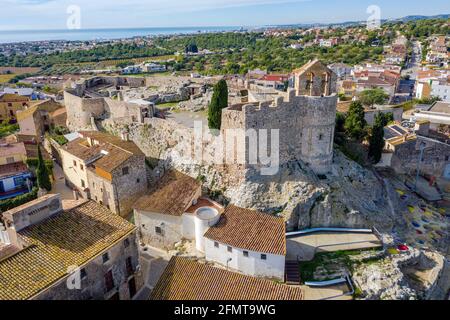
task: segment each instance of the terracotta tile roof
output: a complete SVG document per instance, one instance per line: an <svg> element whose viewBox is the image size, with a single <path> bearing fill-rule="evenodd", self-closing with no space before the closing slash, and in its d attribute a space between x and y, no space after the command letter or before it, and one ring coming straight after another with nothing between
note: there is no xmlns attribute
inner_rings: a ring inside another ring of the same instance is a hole
<svg viewBox="0 0 450 320"><path fill-rule="evenodd" d="M180 257L172 257L150 296L150 300L303 300L303 294L302 289L298 286L289 286L264 279L249 276L233 272L223 269L199 263L195 261Z"/></svg>
<svg viewBox="0 0 450 320"><path fill-rule="evenodd" d="M16 254L0 262L0 300L19 300L31 298L67 275L69 266L82 266L101 254L106 250L123 239L135 230L135 226L118 216L113 214L102 206L92 201L88 201L72 209L56 215L36 225L31 226L18 232L19 236L28 246Z"/></svg>
<svg viewBox="0 0 450 320"><path fill-rule="evenodd" d="M133 154L138 155L145 155L134 142L130 141L125 141L118 137L107 133L96 131L79 131L80 135L84 137L89 137L102 143L106 143L123 149Z"/></svg>
<svg viewBox="0 0 450 320"><path fill-rule="evenodd" d="M62 105L55 101L51 99L46 99L48 100L32 101L30 103L30 107L26 109L21 111L19 110L17 113L17 120L20 121L33 115L37 110L43 111L52 112L58 109L62 108Z"/></svg>
<svg viewBox="0 0 450 320"><path fill-rule="evenodd" d="M25 146L23 142L19 142L21 143L16 143L4 145L5 146L0 146L0 157L6 157L14 155L21 155L26 156L26 151Z"/></svg>
<svg viewBox="0 0 450 320"><path fill-rule="evenodd" d="M63 149L70 153L71 154L84 161L88 160L100 154L101 150L102 150L101 146L96 146L92 147L88 144L86 139L81 138L77 138L63 146Z"/></svg>
<svg viewBox="0 0 450 320"><path fill-rule="evenodd" d="M204 236L209 239L216 241L235 247L253 251L282 255L286 255L285 224L283 219L259 212L254 210L244 209L230 204L225 210L218 223L214 226L209 228Z"/></svg>
<svg viewBox="0 0 450 320"><path fill-rule="evenodd" d="M19 163L14 163L2 165L0 165L0 178L4 178L10 176L16 175L20 173L30 172L29 171L27 165L21 162L17 162Z"/></svg>
<svg viewBox="0 0 450 320"><path fill-rule="evenodd" d="M201 187L201 183L195 179L180 172L175 170L171 170L162 177L160 181L151 193L140 198L139 198L134 207L135 209L150 212L177 216L181 216L191 205L191 203Z"/></svg>

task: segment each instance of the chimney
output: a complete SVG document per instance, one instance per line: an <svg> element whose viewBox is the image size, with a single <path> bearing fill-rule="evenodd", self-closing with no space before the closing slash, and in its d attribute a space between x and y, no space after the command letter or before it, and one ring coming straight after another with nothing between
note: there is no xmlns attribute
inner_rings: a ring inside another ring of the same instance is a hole
<svg viewBox="0 0 450 320"><path fill-rule="evenodd" d="M127 131L123 131L121 134L121 139L124 141L129 141L129 133Z"/></svg>

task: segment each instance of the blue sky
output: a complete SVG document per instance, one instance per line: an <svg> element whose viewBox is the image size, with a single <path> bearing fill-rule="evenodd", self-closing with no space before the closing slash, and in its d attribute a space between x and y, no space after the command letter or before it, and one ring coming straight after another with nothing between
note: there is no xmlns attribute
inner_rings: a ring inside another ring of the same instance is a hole
<svg viewBox="0 0 450 320"><path fill-rule="evenodd" d="M0 30L64 29L68 18L67 9L70 5L78 5L81 11L81 28L168 27L193 26L255 26L275 24L284 24L322 22L336 22L352 20L366 20L369 15L365 11L370 4L380 6L382 18L395 18L413 14L432 15L443 13L450 13L450 0L444 0L333 0L0 0L0 5L2 9L2 18L0 22Z"/></svg>

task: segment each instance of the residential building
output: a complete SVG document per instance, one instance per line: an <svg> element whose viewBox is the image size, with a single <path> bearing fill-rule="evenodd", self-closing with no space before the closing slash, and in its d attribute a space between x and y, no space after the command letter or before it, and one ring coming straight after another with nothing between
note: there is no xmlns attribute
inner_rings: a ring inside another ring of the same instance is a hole
<svg viewBox="0 0 450 320"><path fill-rule="evenodd" d="M270 88L278 90L283 90L285 87L290 77L289 75L282 75L273 74L269 75L265 75L261 78L254 81L254 84L261 87L266 88Z"/></svg>
<svg viewBox="0 0 450 320"><path fill-rule="evenodd" d="M301 286L290 286L278 283L273 281L249 276L204 264L186 258L178 257L172 257L169 263L152 292L150 298L152 300L191 300L195 301L204 300L304 300L304 295Z"/></svg>
<svg viewBox="0 0 450 320"><path fill-rule="evenodd" d="M142 67L140 66L128 66L122 69L122 74L138 74L143 72Z"/></svg>
<svg viewBox="0 0 450 320"><path fill-rule="evenodd" d="M153 63L146 63L148 64L144 64L143 71L146 72L162 72L166 71L166 66L164 65Z"/></svg>
<svg viewBox="0 0 450 320"><path fill-rule="evenodd" d="M283 218L276 217L256 211L237 207L233 205L229 205L221 216L217 224L210 226L204 235L204 243L206 260L211 262L218 263L228 268L236 270L248 275L259 277L273 278L284 281L286 247L285 224Z"/></svg>
<svg viewBox="0 0 450 320"><path fill-rule="evenodd" d="M0 145L0 200L12 198L18 195L26 193L30 191L32 185L30 179L32 175L26 164L27 152L23 142L8 144Z"/></svg>
<svg viewBox="0 0 450 320"><path fill-rule="evenodd" d="M188 210L196 204L201 196L201 183L195 179L188 176L178 171L170 170L160 180L150 193L143 196L137 200L134 206L134 216L136 224L138 227L140 236L143 243L156 247L169 249L184 238L191 239L195 239L195 226L192 226L192 221L191 217L194 210ZM209 204L214 208L214 204Z"/></svg>
<svg viewBox="0 0 450 320"><path fill-rule="evenodd" d="M334 63L328 66L336 75L337 75L338 79L342 80L346 79L350 77L353 69L352 67L346 64L342 63Z"/></svg>
<svg viewBox="0 0 450 320"><path fill-rule="evenodd" d="M4 88L3 91L6 94L10 94L19 95L25 97L26 97L30 100L37 100L41 98L42 97L39 93L35 92L33 88L12 88L6 87L8 88Z"/></svg>
<svg viewBox="0 0 450 320"><path fill-rule="evenodd" d="M49 194L3 213L0 219L0 300L86 300L90 299L101 300L131 299L142 285L142 280L138 271L139 259L135 226L118 216L113 214L104 207L92 201L81 200L61 202L59 194Z"/></svg>
<svg viewBox="0 0 450 320"><path fill-rule="evenodd" d="M34 136L37 141L42 141L44 136L45 132L49 131L52 126L59 125L61 124L61 121L55 123L53 113L57 110L62 109L65 113L65 108L63 108L61 104L58 103L54 100L50 99L42 101L35 102L31 102L29 107L21 111L17 111L17 119L20 129L19 134L24 135Z"/></svg>
<svg viewBox="0 0 450 320"><path fill-rule="evenodd" d="M132 142L128 140L125 133L121 138L105 133L94 131L79 131L79 137L59 148L63 169L66 179L66 184L73 188L84 198L93 200L105 206L113 212L125 217L131 212L134 202L148 190L145 156L139 148Z"/></svg>
<svg viewBox="0 0 450 320"><path fill-rule="evenodd" d="M450 82L446 80L432 80L431 83L431 96L433 97L437 97L441 100L445 102L450 102Z"/></svg>
<svg viewBox="0 0 450 320"><path fill-rule="evenodd" d="M0 122L9 119L16 119L16 112L19 110L24 110L28 105L29 107L30 99L27 97L15 94L4 93L0 93Z"/></svg>
<svg viewBox="0 0 450 320"><path fill-rule="evenodd" d="M430 122L430 130L437 130L439 126L443 125L450 126L450 102L445 102L437 101L427 109L423 110L416 110L414 114L414 118L416 121L421 120L425 120Z"/></svg>

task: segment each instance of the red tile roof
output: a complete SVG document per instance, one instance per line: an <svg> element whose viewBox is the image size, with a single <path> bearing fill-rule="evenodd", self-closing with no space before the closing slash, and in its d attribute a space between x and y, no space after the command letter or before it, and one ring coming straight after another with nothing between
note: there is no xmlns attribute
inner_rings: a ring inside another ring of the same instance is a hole
<svg viewBox="0 0 450 320"><path fill-rule="evenodd" d="M223 243L237 248L260 252L282 255L286 255L285 224L284 219L280 218L253 210L237 207L233 205L229 205L225 210L218 223L214 226L209 228L204 236L209 239Z"/></svg>
<svg viewBox="0 0 450 320"><path fill-rule="evenodd" d="M303 300L303 292L301 287L281 284L268 280L249 276L204 264L186 258L178 257L172 257L170 261L151 294L150 299L153 300Z"/></svg>

